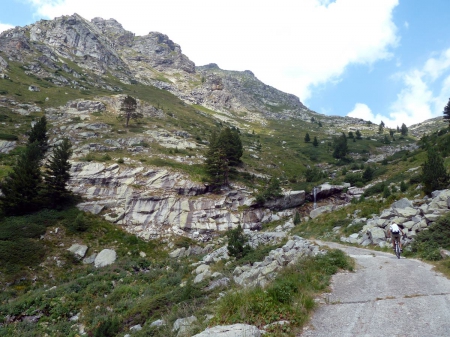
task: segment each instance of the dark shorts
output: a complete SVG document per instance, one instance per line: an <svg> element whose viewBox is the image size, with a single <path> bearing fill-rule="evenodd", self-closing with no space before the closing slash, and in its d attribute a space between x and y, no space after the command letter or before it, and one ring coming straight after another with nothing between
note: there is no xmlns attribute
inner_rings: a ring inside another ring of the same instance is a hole
<svg viewBox="0 0 450 337"><path fill-rule="evenodd" d="M392 232L391 235L392 233L392 239L393 241L396 240L400 241L400 233L396 233Z"/></svg>

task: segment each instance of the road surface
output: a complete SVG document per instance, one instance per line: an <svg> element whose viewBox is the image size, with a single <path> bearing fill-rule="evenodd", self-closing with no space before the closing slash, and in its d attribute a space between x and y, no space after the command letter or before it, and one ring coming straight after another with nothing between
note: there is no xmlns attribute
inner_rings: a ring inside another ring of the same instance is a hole
<svg viewBox="0 0 450 337"><path fill-rule="evenodd" d="M356 272L345 272L334 275L332 281L332 293L324 295L324 299L314 314L310 322L299 336L304 337L348 337L352 336L365 337L391 336L402 337L450 337L450 280L433 270L431 265L412 259L399 259L393 254L340 245L335 243L329 243L317 242L318 244L341 249L356 260Z"/></svg>

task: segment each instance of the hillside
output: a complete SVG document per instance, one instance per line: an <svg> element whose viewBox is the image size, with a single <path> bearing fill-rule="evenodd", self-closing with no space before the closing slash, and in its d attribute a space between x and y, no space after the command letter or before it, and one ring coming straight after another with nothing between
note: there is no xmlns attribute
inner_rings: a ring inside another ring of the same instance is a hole
<svg viewBox="0 0 450 337"><path fill-rule="evenodd" d="M0 34L0 178L5 178L26 146L30 128L42 115L47 117L50 151L65 136L72 142L70 190L79 197L73 205L17 217L0 215L0 288L0 336L33 336L36 330L40 335L59 336L112 336L124 334L162 336L183 335L171 330L177 319L195 316L198 321L188 335L212 325L248 322L262 329L266 324L286 320L292 321L292 327L266 327L277 336L297 334L314 306L314 297L326 289L330 276L339 269L352 269L352 264L343 254L320 247L302 237L346 241L367 239L362 227L367 223L384 234L386 224L373 217L401 198L414 199L415 206L430 203L421 190L420 169L427 157L426 149L433 146L442 151L448 168L448 134L445 123L439 118L411 126L407 135L359 119L323 115L310 110L298 98L263 83L249 70L241 72L220 69L216 64L196 66L167 35L155 32L139 37L125 30L116 20L96 18L90 22L76 14L12 29ZM228 127L237 130L243 146L242 162L229 170L229 185L214 186L204 165L212 134ZM229 258L226 246L228 239L224 234L239 225L244 229L254 250L242 259ZM131 120L128 128L120 117L125 95L136 98L141 119ZM344 133L349 152L340 160L334 155L335 143ZM242 286L253 281L273 289L266 292L246 292ZM117 259L103 268L94 259L105 250ZM274 180L281 185L280 194L263 201L259 198L269 191ZM244 311L236 303L244 307L249 303L268 303L267 308L256 306ZM301 276L306 281L303 289L296 282ZM422 230L416 227L410 232L413 237ZM224 297L218 309L215 301Z"/></svg>

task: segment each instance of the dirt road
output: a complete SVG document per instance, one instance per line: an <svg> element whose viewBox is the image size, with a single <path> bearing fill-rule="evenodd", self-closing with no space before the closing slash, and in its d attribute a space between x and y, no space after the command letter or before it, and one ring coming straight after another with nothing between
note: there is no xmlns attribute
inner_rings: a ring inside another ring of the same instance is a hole
<svg viewBox="0 0 450 337"><path fill-rule="evenodd" d="M450 337L450 280L433 271L431 265L412 259L397 259L395 255L358 248L349 247L333 243L327 243L328 247L341 249L356 260L356 272L336 274L333 278L332 285L332 292L325 297L323 302L314 314L310 323L304 330L300 337L348 337L352 336L365 337L391 336L424 337Z"/></svg>

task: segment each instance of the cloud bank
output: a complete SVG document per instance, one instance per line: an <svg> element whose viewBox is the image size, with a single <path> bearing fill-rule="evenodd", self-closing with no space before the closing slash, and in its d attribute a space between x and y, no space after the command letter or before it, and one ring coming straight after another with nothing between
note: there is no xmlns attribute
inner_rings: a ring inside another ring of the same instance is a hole
<svg viewBox="0 0 450 337"><path fill-rule="evenodd" d="M430 57L421 68L413 68L406 72L395 74L391 79L401 81L403 88L397 96L396 101L391 104L386 115L374 114L368 106L362 103L357 103L352 111L346 114L351 117L362 118L379 124L382 119L386 126L393 128L404 123L408 126L414 124L419 123L427 119L442 116L443 109L449 100L450 90L450 48L440 53L437 57Z"/></svg>

